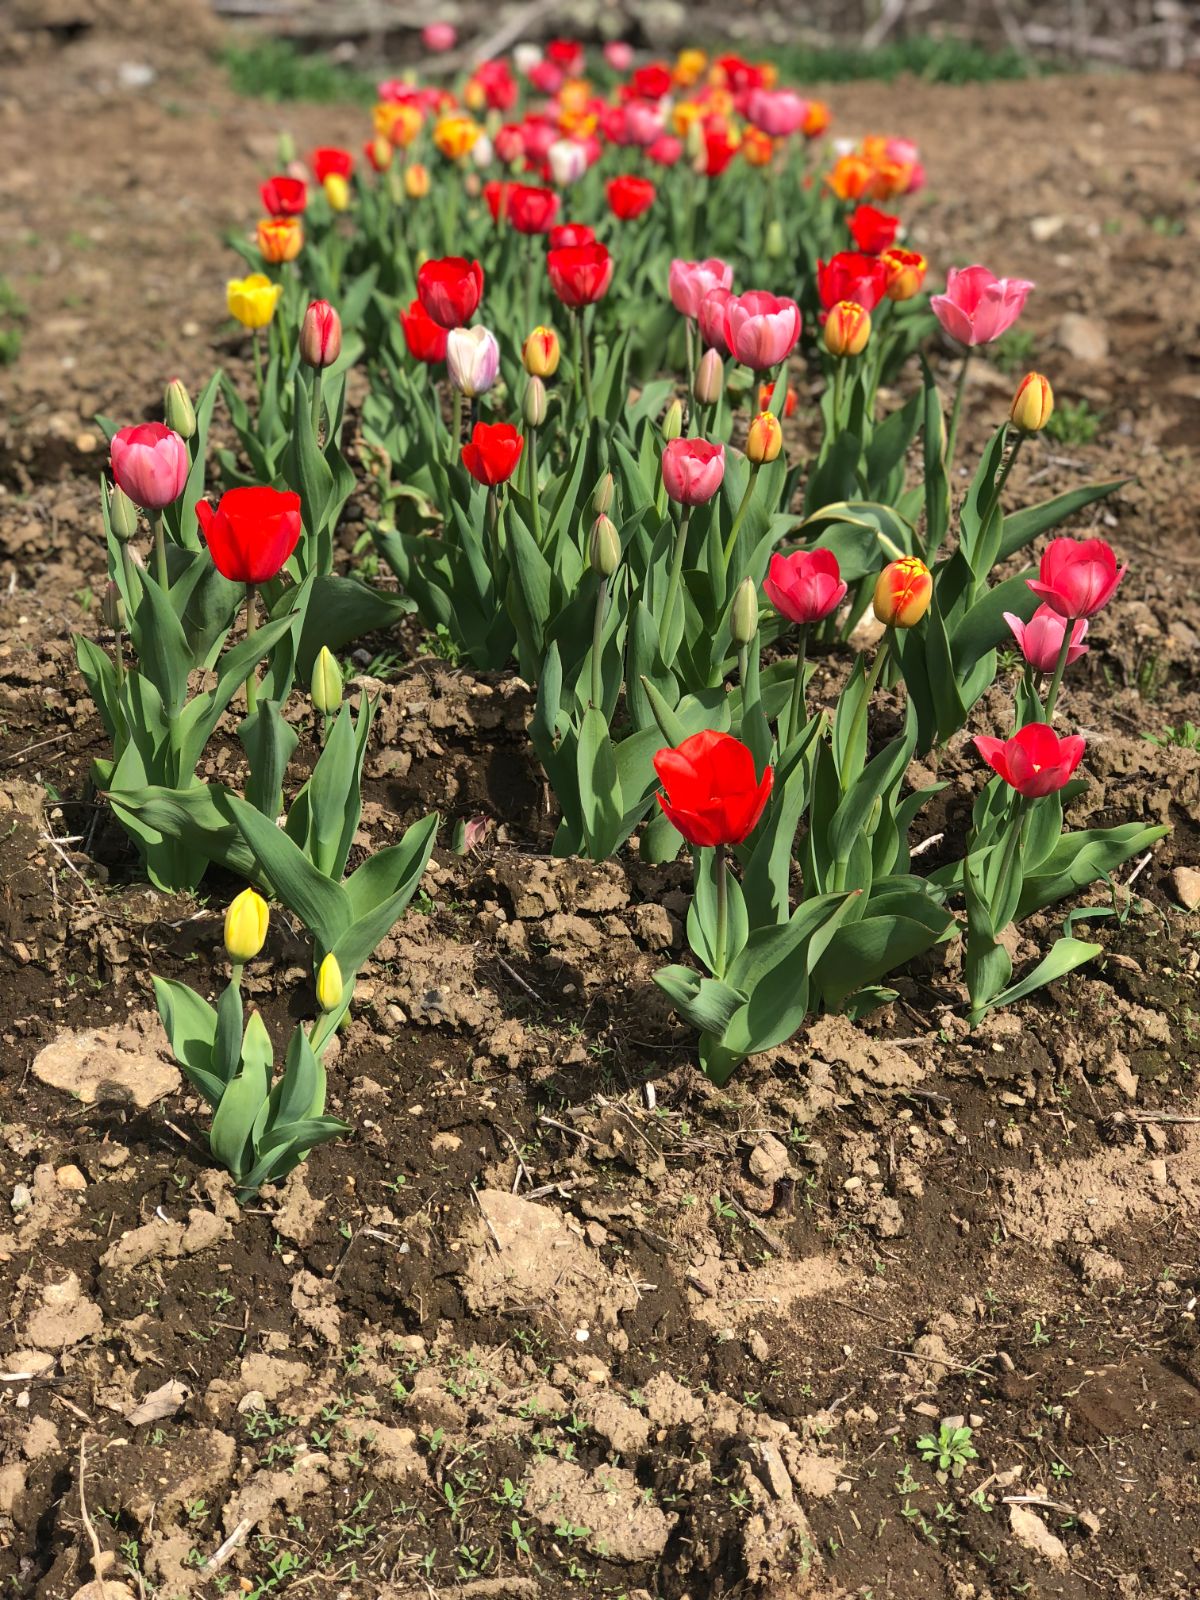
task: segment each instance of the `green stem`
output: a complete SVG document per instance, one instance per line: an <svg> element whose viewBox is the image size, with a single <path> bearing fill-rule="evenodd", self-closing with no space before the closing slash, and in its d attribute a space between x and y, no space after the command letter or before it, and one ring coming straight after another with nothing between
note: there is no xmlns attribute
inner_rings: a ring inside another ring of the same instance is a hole
<svg viewBox="0 0 1200 1600"><path fill-rule="evenodd" d="M261 344L261 330L255 329L252 336L258 398L260 407L265 386L265 380Z"/></svg>
<svg viewBox="0 0 1200 1600"><path fill-rule="evenodd" d="M165 537L161 511L149 510L147 514L153 537L155 560L155 572L156 580L164 592L169 588L169 578Z"/></svg>
<svg viewBox="0 0 1200 1600"><path fill-rule="evenodd" d="M1044 719L1046 723L1051 723L1055 706L1063 678L1071 645L1075 619L1065 619L1063 639L1058 658L1047 694L1044 709Z"/></svg>
<svg viewBox="0 0 1200 1600"><path fill-rule="evenodd" d="M320 369L314 369L311 398L311 412L313 436L319 447L322 415L322 382Z"/></svg>
<svg viewBox="0 0 1200 1600"><path fill-rule="evenodd" d="M728 869L725 845L716 846L714 863L716 886L716 923L714 948L713 976L719 980L725 977L728 930Z"/></svg>
<svg viewBox="0 0 1200 1600"><path fill-rule="evenodd" d="M498 585L500 562L499 519L499 500L497 487L491 486L487 489L485 520L491 560L493 579Z"/></svg>
<svg viewBox="0 0 1200 1600"><path fill-rule="evenodd" d="M754 493L761 464L753 463L751 468L746 488L736 511L725 547L723 560L725 573L728 572L737 543L741 525Z"/></svg>
<svg viewBox="0 0 1200 1600"><path fill-rule="evenodd" d="M687 382L690 409L693 413L697 410L694 393L697 363L695 349L693 323L691 318L685 318L685 335Z"/></svg>
<svg viewBox="0 0 1200 1600"><path fill-rule="evenodd" d="M951 477L957 441L961 413L968 370L973 350L968 346L965 350L956 385L950 423L947 440L945 461L947 478Z"/></svg>
<svg viewBox="0 0 1200 1600"><path fill-rule="evenodd" d="M537 428L530 427L527 440L528 472L528 492L531 508L534 537L540 548L542 538L539 471L537 453Z"/></svg>
<svg viewBox="0 0 1200 1600"><path fill-rule="evenodd" d="M450 458L453 463L461 447L463 413L463 393L454 385L453 390L451 447Z"/></svg>
<svg viewBox="0 0 1200 1600"><path fill-rule="evenodd" d="M241 983L244 969L244 963L238 962L232 962L231 967L230 986L239 991Z"/></svg>
<svg viewBox="0 0 1200 1600"><path fill-rule="evenodd" d="M1008 478L1026 436L1018 432L997 476L980 525L984 528L1000 501Z"/></svg>
<svg viewBox="0 0 1200 1600"><path fill-rule="evenodd" d="M538 265L536 253L538 235L531 235L529 240L530 252L526 265L525 322L524 336L528 337L535 325L534 319L535 311L535 291L538 278ZM502 214L505 208L501 207Z"/></svg>
<svg viewBox="0 0 1200 1600"><path fill-rule="evenodd" d="M256 584L246 583L246 640L253 639L257 629L256 604ZM253 664L246 682L246 694L247 714L256 713L257 703L258 675L257 664Z"/></svg>
<svg viewBox="0 0 1200 1600"><path fill-rule="evenodd" d="M792 687L789 716L787 727L787 745L794 743L801 728L807 721L807 713L804 698L804 684L808 637L808 625L802 625L799 630L797 652Z"/></svg>
<svg viewBox="0 0 1200 1600"><path fill-rule="evenodd" d="M602 653L604 624L607 611L609 580L602 577L599 588L593 623L591 670L591 704L598 709L603 709Z"/></svg>
<svg viewBox="0 0 1200 1600"><path fill-rule="evenodd" d="M692 508L685 505L681 507L665 604L659 625L659 641L660 651L666 666L666 642L675 605L679 590L687 541L687 533Z"/></svg>
<svg viewBox="0 0 1200 1600"><path fill-rule="evenodd" d="M843 408L846 362L844 357L837 357L836 362L833 393L833 407L832 428L834 439L841 431L841 420Z"/></svg>
<svg viewBox="0 0 1200 1600"><path fill-rule="evenodd" d="M852 763L861 742L865 765L867 721L869 705L888 654L893 632L889 629L884 635L865 680L863 693L856 709L846 747L846 768L841 775L841 787L844 795L859 774L851 772Z"/></svg>
<svg viewBox="0 0 1200 1600"><path fill-rule="evenodd" d="M786 404L788 388L787 379L787 359L779 364L772 382L772 390L770 410L778 420L782 421Z"/></svg>
<svg viewBox="0 0 1200 1600"><path fill-rule="evenodd" d="M1008 833L1006 837L995 892L997 905L1008 899L1007 888L1022 845L1028 813L1026 797L1014 794L1014 805ZM1002 927L996 928L993 921L993 935L998 936L1007 924L1007 919ZM988 911L994 911L994 905Z"/></svg>
<svg viewBox="0 0 1200 1600"><path fill-rule="evenodd" d="M583 312L580 308L576 313L578 332L578 345L581 356L581 366L584 400L589 424L595 421L595 413L592 386L590 351L583 333Z"/></svg>
<svg viewBox="0 0 1200 1600"><path fill-rule="evenodd" d="M114 630L114 665L118 690L124 685L125 675L123 632L119 627Z"/></svg>

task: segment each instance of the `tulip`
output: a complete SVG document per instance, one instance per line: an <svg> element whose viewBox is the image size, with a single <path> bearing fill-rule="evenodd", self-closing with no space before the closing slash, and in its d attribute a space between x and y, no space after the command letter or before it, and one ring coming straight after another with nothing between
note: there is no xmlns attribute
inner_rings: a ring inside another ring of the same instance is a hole
<svg viewBox="0 0 1200 1600"><path fill-rule="evenodd" d="M548 237L548 245L550 249L560 249L596 243L594 230L586 224L568 223L555 226L550 229Z"/></svg>
<svg viewBox="0 0 1200 1600"><path fill-rule="evenodd" d="M253 888L246 888L237 895L227 908L224 920L224 941L227 954L235 969L235 982L239 978L241 966L258 956L264 945L269 925L269 909L264 899Z"/></svg>
<svg viewBox="0 0 1200 1600"><path fill-rule="evenodd" d="M665 167L673 167L680 161L684 148L681 140L672 135L663 133L659 135L645 150L646 157L657 165Z"/></svg>
<svg viewBox="0 0 1200 1600"><path fill-rule="evenodd" d="M574 309L599 301L607 292L612 280L614 264L608 249L598 241L578 245L550 248L546 258L548 275L555 294L564 305Z"/></svg>
<svg viewBox="0 0 1200 1600"><path fill-rule="evenodd" d="M746 649L752 644L757 636L759 618L757 592L753 579L747 575L737 587L730 610L730 630L731 642L738 651Z"/></svg>
<svg viewBox="0 0 1200 1600"><path fill-rule="evenodd" d="M916 557L908 556L893 561L883 568L879 575L874 592L873 607L876 618L886 626L905 629L915 626L926 614L932 599L933 588L931 574L925 563Z"/></svg>
<svg viewBox="0 0 1200 1600"><path fill-rule="evenodd" d="M661 437L666 443L680 438L683 431L683 410L682 403L679 398L675 396L665 410L660 426Z"/></svg>
<svg viewBox="0 0 1200 1600"><path fill-rule="evenodd" d="M788 138L803 128L808 112L808 103L792 90L787 89L775 91L756 89L749 95L746 105L746 116L755 127L774 138Z"/></svg>
<svg viewBox="0 0 1200 1600"><path fill-rule="evenodd" d="M515 231L527 235L546 233L555 221L560 205L559 196L551 189L521 184L510 185L507 207L507 216Z"/></svg>
<svg viewBox="0 0 1200 1600"><path fill-rule="evenodd" d="M312 152L310 163L316 181L323 185L330 175L348 180L352 173L354 164L354 156L349 150L339 147L319 147Z"/></svg>
<svg viewBox="0 0 1200 1600"><path fill-rule="evenodd" d="M421 199L428 195L430 187L430 178L428 170L423 163L412 163L405 169L404 180L405 194L410 199Z"/></svg>
<svg viewBox="0 0 1200 1600"><path fill-rule="evenodd" d="M561 347L558 334L554 329L540 324L528 336L522 345L522 362L528 374L544 379L553 376L558 369L561 358Z"/></svg>
<svg viewBox="0 0 1200 1600"><path fill-rule="evenodd" d="M771 410L776 385L772 384L760 384L758 392L758 408L761 413ZM790 418L795 414L798 404L798 394L796 389L789 385L786 392L782 414L784 419Z"/></svg>
<svg viewBox="0 0 1200 1600"><path fill-rule="evenodd" d="M779 420L770 410L763 410L752 421L748 432L745 453L752 464L758 466L772 462L780 455L783 444L782 428Z"/></svg>
<svg viewBox="0 0 1200 1600"><path fill-rule="evenodd" d="M589 564L592 570L603 578L609 578L615 573L620 561L621 551L620 539L615 524L603 511L597 517L593 525L589 540Z"/></svg>
<svg viewBox="0 0 1200 1600"><path fill-rule="evenodd" d="M322 1011L328 1012L337 1008L342 1002L344 995L344 984L340 967L334 954L330 952L323 959L318 970L315 987L317 1001Z"/></svg>
<svg viewBox="0 0 1200 1600"><path fill-rule="evenodd" d="M453 114L438 118L433 130L433 140L436 148L448 160L457 162L469 154L481 134L481 129L470 117L460 114Z"/></svg>
<svg viewBox="0 0 1200 1600"><path fill-rule="evenodd" d="M101 613L104 624L118 636L124 629L127 621L125 603L119 587L114 580L109 580L105 587L101 604ZM118 676L124 676L119 665ZM119 664L121 660L119 653L117 659Z"/></svg>
<svg viewBox="0 0 1200 1600"><path fill-rule="evenodd" d="M724 444L695 439L678 437L669 441L664 448L662 462L663 482L671 499L684 506L691 507L708 502L718 491L724 478L725 458Z"/></svg>
<svg viewBox="0 0 1200 1600"><path fill-rule="evenodd" d="M183 492L191 465L190 456L184 439L169 426L153 422L123 428L114 435L110 447L110 460L114 479L119 489L136 505L151 513L157 513L177 500Z"/></svg>
<svg viewBox="0 0 1200 1600"><path fill-rule="evenodd" d="M871 317L862 305L847 301L842 301L833 306L829 311L823 330L823 341L830 354L839 358L852 357L860 354L869 340L871 331Z"/></svg>
<svg viewBox="0 0 1200 1600"><path fill-rule="evenodd" d="M446 362L450 379L461 394L471 399L489 391L494 385L499 374L500 354L497 340L489 330L481 326L453 328L447 335Z"/></svg>
<svg viewBox="0 0 1200 1600"><path fill-rule="evenodd" d="M550 146L546 156L553 181L561 188L569 187L583 177L589 165L586 148L577 139L558 139Z"/></svg>
<svg viewBox="0 0 1200 1600"><path fill-rule="evenodd" d="M715 289L730 289L733 276L733 266L718 258L690 261L676 258L671 261L668 276L668 291L672 304L680 314L691 319L697 319L703 300Z"/></svg>
<svg viewBox="0 0 1200 1600"><path fill-rule="evenodd" d="M873 256L879 256L885 250L893 246L898 232L900 219L869 204L862 204L849 216L847 224L858 251Z"/></svg>
<svg viewBox="0 0 1200 1600"><path fill-rule="evenodd" d="M197 423L194 407L188 392L181 379L175 378L167 384L164 395L164 416L166 424L185 440L189 440L195 435Z"/></svg>
<svg viewBox="0 0 1200 1600"><path fill-rule="evenodd" d="M801 329L801 314L795 301L763 291L752 291L738 296L730 296L724 308L724 333L727 346L734 359L756 371L778 366L787 360L799 340Z"/></svg>
<svg viewBox="0 0 1200 1600"><path fill-rule="evenodd" d="M698 365L693 386L693 396L698 406L716 405L721 396L724 384L724 367L720 352L715 349L707 349L701 359Z"/></svg>
<svg viewBox="0 0 1200 1600"><path fill-rule="evenodd" d="M1035 672L1042 674L1054 671L1062 652L1068 621L1051 606L1043 604L1038 606L1028 623L1015 614L1004 612L1003 616L1018 644L1026 661ZM1090 625L1085 618L1078 618L1071 625L1065 665L1070 665L1087 653L1088 647L1084 642Z"/></svg>
<svg viewBox="0 0 1200 1600"><path fill-rule="evenodd" d="M1079 736L1059 737L1047 723L1035 722L1025 726L1007 740L985 736L977 736L973 742L985 762L1011 787L1021 796L1032 799L1056 792L1064 787L1077 769L1085 751L1085 740Z"/></svg>
<svg viewBox="0 0 1200 1600"><path fill-rule="evenodd" d="M814 100L808 102L806 114L802 130L805 137L811 140L820 136L829 126L831 119L831 113L827 104L822 101Z"/></svg>
<svg viewBox="0 0 1200 1600"><path fill-rule="evenodd" d="M931 308L946 332L961 344L970 348L995 341L1017 321L1033 283L1022 279L997 279L985 266L973 265L963 269L949 269L945 293L931 297Z"/></svg>
<svg viewBox="0 0 1200 1600"><path fill-rule="evenodd" d="M311 698L315 709L327 718L336 713L342 705L344 685L342 671L336 659L327 646L322 646L315 659L310 687Z"/></svg>
<svg viewBox="0 0 1200 1600"><path fill-rule="evenodd" d="M1048 380L1040 374L1031 372L1023 378L1013 398L1010 414L1013 425L1022 433L1035 433L1043 430L1051 418L1054 408L1053 390Z"/></svg>
<svg viewBox="0 0 1200 1600"><path fill-rule="evenodd" d="M829 262L818 261L817 276L818 295L822 305L827 311L840 302L849 301L861 306L868 312L872 311L884 296L887 282L887 269L876 256L847 251L834 255Z"/></svg>
<svg viewBox="0 0 1200 1600"><path fill-rule="evenodd" d="M235 582L256 585L275 578L292 555L302 531L300 496L293 492L255 486L226 490L215 509L206 499L196 505L196 514L215 565L222 575Z"/></svg>
<svg viewBox="0 0 1200 1600"><path fill-rule="evenodd" d="M1113 595L1127 570L1125 564L1119 567L1111 547L1104 541L1096 538L1080 540L1060 536L1051 541L1041 558L1038 580L1027 580L1028 587L1062 617L1072 619L1092 616L1106 605Z"/></svg>
<svg viewBox="0 0 1200 1600"><path fill-rule="evenodd" d="M820 548L812 551L798 551L788 556L777 553L772 556L767 577L763 583L763 592L776 610L794 624L804 627L825 619L836 610L847 592L847 583L841 579L838 560L832 551Z"/></svg>
<svg viewBox="0 0 1200 1600"><path fill-rule="evenodd" d="M622 74L628 71L633 61L633 49L625 40L617 40L606 43L603 48L604 59L613 71Z"/></svg>
<svg viewBox="0 0 1200 1600"><path fill-rule="evenodd" d="M927 272L927 261L919 253L892 246L883 250L880 256L886 275L885 295L890 300L897 302L907 301L921 291Z"/></svg>
<svg viewBox="0 0 1200 1600"><path fill-rule="evenodd" d="M535 374L530 376L527 384L523 401L523 418L530 430L535 430L544 424L548 407L548 399L544 380Z"/></svg>
<svg viewBox="0 0 1200 1600"><path fill-rule="evenodd" d="M348 179L337 173L328 173L322 183L323 193L332 211L343 212L349 208L351 195Z"/></svg>
<svg viewBox="0 0 1200 1600"><path fill-rule="evenodd" d="M287 175L276 175L260 184L260 196L264 210L274 217L300 215L305 211L307 203L307 185L303 179Z"/></svg>
<svg viewBox="0 0 1200 1600"><path fill-rule="evenodd" d="M314 300L308 305L299 337L299 355L305 364L316 369L322 369L333 364L341 354L342 328L339 313L328 301Z"/></svg>
<svg viewBox="0 0 1200 1600"><path fill-rule="evenodd" d="M461 447L462 465L478 482L492 488L507 481L515 470L524 447L524 439L510 423L489 424L480 422L475 424L470 442Z"/></svg>
<svg viewBox="0 0 1200 1600"><path fill-rule="evenodd" d="M444 53L454 49L457 42L457 31L453 24L446 22L434 22L425 25L422 30L422 42L425 48L432 53Z"/></svg>
<svg viewBox="0 0 1200 1600"><path fill-rule="evenodd" d="M227 307L231 315L246 329L256 332L270 324L282 292L282 285L273 283L264 273L254 273L242 279L232 279L227 281Z"/></svg>
<svg viewBox="0 0 1200 1600"><path fill-rule="evenodd" d="M708 291L700 302L697 314L697 320L701 341L704 346L718 350L726 358L731 352L725 336L725 314L727 305L733 297L730 289L719 286Z"/></svg>
<svg viewBox="0 0 1200 1600"><path fill-rule="evenodd" d="M292 261L298 256L304 241L303 225L299 219L290 215L262 220L257 224L256 237L259 252L268 264L279 264Z"/></svg>
<svg viewBox="0 0 1200 1600"><path fill-rule="evenodd" d="M627 174L611 178L606 185L606 194L610 210L619 221L634 220L648 210L656 198L656 186L648 179Z"/></svg>
<svg viewBox="0 0 1200 1600"><path fill-rule="evenodd" d="M477 309L483 292L484 275L478 261L468 261L462 257L449 257L425 262L417 271L417 293L421 304L433 321L447 330L463 326Z"/></svg>
<svg viewBox="0 0 1200 1600"><path fill-rule="evenodd" d="M374 106L373 121L376 134L394 148L407 149L413 142L423 126L424 115L420 107L409 102L385 103Z"/></svg>
<svg viewBox="0 0 1200 1600"><path fill-rule="evenodd" d="M660 750L652 760L664 792L659 792L659 804L667 817L689 843L698 847L734 846L743 842L758 823L771 793L774 771L769 765L758 779L752 754L748 747L730 734L704 730L684 740L677 748Z"/></svg>
<svg viewBox="0 0 1200 1600"><path fill-rule="evenodd" d="M408 350L413 358L429 366L445 359L449 332L430 317L419 300L413 300L406 311L402 310L398 313Z"/></svg>

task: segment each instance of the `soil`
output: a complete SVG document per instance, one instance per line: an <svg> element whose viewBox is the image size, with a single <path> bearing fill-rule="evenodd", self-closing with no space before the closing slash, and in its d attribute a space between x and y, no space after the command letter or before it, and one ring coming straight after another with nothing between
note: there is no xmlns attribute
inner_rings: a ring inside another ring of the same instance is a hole
<svg viewBox="0 0 1200 1600"><path fill-rule="evenodd" d="M717 1093L698 1073L651 975L680 945L686 871L550 860L553 818L524 734L530 691L512 676L480 680L430 657L414 629L365 645L358 686L381 695L360 842L378 848L428 809L480 823L468 855L438 851L421 895L365 973L331 1073L331 1107L356 1129L242 1210L209 1164L200 1107L162 1056L149 974L221 983L220 918L231 884L216 876L196 899L156 894L87 783L104 735L73 665L69 632L97 627L99 410L130 421L156 415L165 377L198 386L218 360L241 372L242 350L222 335L225 247L285 125L305 144L362 138L358 113L237 101L212 64L150 31L133 47L82 32L0 78L0 186L10 218L6 274L28 311L20 360L3 370L0 524L0 1039L0 1273L12 1314L0 1340L0 1577L9 1593L46 1600L226 1592L559 1599L567 1596L1184 1597L1200 1590L1196 1529L1200 1402L1196 974L1200 930L1172 875L1196 862L1200 757L1143 738L1196 717L1200 381L1192 278L1200 225L1188 198L1200 128L1195 84L1171 78L1077 78L952 89L866 85L833 92L839 132L896 129L920 141L931 177L910 224L935 266L978 259L1038 281L1023 323L1063 405L1086 400L1101 422L1091 443L1037 442L1013 474L1014 503L1104 475L1131 481L1076 524L1102 533L1131 564L1120 602L1099 619L1063 706L1088 741L1088 787L1070 821L1168 821L1172 835L1122 874L1117 917L1088 922L1103 958L967 1035L957 952L903 976L898 1001L861 1027L824 1017ZM246 986L275 1032L304 1006L303 944L280 916ZM959 831L976 775L963 736L942 763L955 788L916 832ZM962 453L973 460L1014 379L979 362ZM960 1477L924 1459L919 1442L948 1419L973 1430ZM400 663L382 683L365 674L384 649ZM1021 961L1050 923L1023 930ZM352 502L344 544L363 531ZM1113 905L1101 884L1081 904Z"/></svg>

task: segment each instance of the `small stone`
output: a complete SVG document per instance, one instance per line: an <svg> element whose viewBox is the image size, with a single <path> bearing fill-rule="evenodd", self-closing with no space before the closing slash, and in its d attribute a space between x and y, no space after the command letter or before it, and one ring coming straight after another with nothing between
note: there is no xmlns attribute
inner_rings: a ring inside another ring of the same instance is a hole
<svg viewBox="0 0 1200 1600"><path fill-rule="evenodd" d="M1032 218L1029 223L1031 236L1036 243L1043 243L1047 242L1061 232L1065 225L1065 219L1060 215L1047 215Z"/></svg>
<svg viewBox="0 0 1200 1600"><path fill-rule="evenodd" d="M91 454L97 449L98 440L94 434L85 432L76 436L74 443L76 451L81 454Z"/></svg>
<svg viewBox="0 0 1200 1600"><path fill-rule="evenodd" d="M16 1185L13 1190L10 1205L15 1215L29 1209L33 1201L32 1193L28 1185L22 1183Z"/></svg>
<svg viewBox="0 0 1200 1600"><path fill-rule="evenodd" d="M84 1175L77 1166L69 1164L57 1169L55 1174L56 1180L60 1188L71 1191L83 1191L87 1186L87 1181Z"/></svg>
<svg viewBox="0 0 1200 1600"><path fill-rule="evenodd" d="M452 1153L461 1148L463 1142L461 1138L449 1132L441 1132L433 1136L430 1145L432 1153Z"/></svg>
<svg viewBox="0 0 1200 1600"><path fill-rule="evenodd" d="M751 1174L763 1185L774 1184L789 1174L790 1166L787 1148L777 1137L766 1133L750 1153L748 1164Z"/></svg>
<svg viewBox="0 0 1200 1600"><path fill-rule="evenodd" d="M1190 911L1200 907L1200 870L1187 867L1177 867L1172 873L1171 877L1176 896L1181 906Z"/></svg>
<svg viewBox="0 0 1200 1600"><path fill-rule="evenodd" d="M1060 320L1057 332L1057 343L1070 355L1083 364L1088 365L1099 364L1107 358L1109 351L1109 338L1103 323L1096 319L1076 313L1067 313Z"/></svg>

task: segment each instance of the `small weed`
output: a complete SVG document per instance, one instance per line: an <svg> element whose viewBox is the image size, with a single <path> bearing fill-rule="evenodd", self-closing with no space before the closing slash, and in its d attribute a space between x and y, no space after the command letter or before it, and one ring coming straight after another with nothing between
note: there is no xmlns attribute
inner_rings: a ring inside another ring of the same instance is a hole
<svg viewBox="0 0 1200 1600"><path fill-rule="evenodd" d="M1046 433L1058 442L1068 445L1087 445L1095 439L1101 424L1101 416L1093 412L1087 400L1080 400L1077 404L1061 403L1057 405L1046 426Z"/></svg>
<svg viewBox="0 0 1200 1600"><path fill-rule="evenodd" d="M1192 750L1200 750L1200 727L1188 720L1179 727L1165 726L1158 735L1147 733L1142 735L1144 739L1158 747L1174 747Z"/></svg>
<svg viewBox="0 0 1200 1600"><path fill-rule="evenodd" d="M994 341L990 351L993 363L1009 376L1018 377L1030 370L1033 365L1037 344L1035 336L1026 329L1012 328Z"/></svg>
<svg viewBox="0 0 1200 1600"><path fill-rule="evenodd" d="M948 1472L955 1478L961 1477L968 1462L977 1458L978 1454L971 1442L973 1430L967 1425L953 1427L943 1422L936 1437L930 1433L917 1440L917 1449L925 1463L935 1463L939 1471Z"/></svg>

